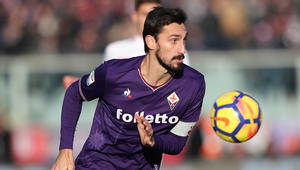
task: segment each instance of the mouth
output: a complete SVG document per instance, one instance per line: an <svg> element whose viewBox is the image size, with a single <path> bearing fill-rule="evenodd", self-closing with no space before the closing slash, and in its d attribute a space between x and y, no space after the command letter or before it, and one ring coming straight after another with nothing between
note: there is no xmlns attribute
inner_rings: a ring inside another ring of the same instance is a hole
<svg viewBox="0 0 300 170"><path fill-rule="evenodd" d="M180 55L173 57L172 61L173 60L176 60L180 62L182 62L185 57L184 55Z"/></svg>

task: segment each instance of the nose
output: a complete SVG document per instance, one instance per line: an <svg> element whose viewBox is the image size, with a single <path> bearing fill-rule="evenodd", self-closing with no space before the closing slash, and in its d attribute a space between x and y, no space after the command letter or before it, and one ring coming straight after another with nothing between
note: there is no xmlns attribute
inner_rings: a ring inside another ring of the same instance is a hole
<svg viewBox="0 0 300 170"><path fill-rule="evenodd" d="M180 43L180 44L178 48L178 53L183 54L185 54L186 50L185 43L184 42Z"/></svg>

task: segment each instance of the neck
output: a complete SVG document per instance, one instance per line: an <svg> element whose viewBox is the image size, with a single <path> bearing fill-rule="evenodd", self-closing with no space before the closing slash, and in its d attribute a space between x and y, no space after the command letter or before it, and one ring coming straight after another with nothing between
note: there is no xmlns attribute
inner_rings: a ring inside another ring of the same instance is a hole
<svg viewBox="0 0 300 170"><path fill-rule="evenodd" d="M146 81L149 84L153 86L159 86L163 84L168 81L171 77L171 74L164 68L160 65L156 58L155 54L151 55L149 52L144 59L141 64L141 73L143 77Z"/></svg>

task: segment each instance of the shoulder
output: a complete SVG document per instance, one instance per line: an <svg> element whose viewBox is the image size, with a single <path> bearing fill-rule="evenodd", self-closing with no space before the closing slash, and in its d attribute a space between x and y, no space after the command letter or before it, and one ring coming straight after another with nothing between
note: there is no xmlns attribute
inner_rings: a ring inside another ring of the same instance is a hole
<svg viewBox="0 0 300 170"><path fill-rule="evenodd" d="M189 66L185 65L182 77L183 77L182 86L186 88L191 89L189 91L193 97L190 98L194 100L195 101L202 101L206 90L206 87L205 76L201 73L193 68Z"/></svg>
<svg viewBox="0 0 300 170"><path fill-rule="evenodd" d="M187 65L185 65L182 74L176 75L175 74L175 79L180 79L180 80L183 84L188 86L189 88L194 89L197 91L201 91L205 89L205 78L203 74L191 67Z"/></svg>
<svg viewBox="0 0 300 170"><path fill-rule="evenodd" d="M140 56L136 57L133 57L125 59L114 59L104 62L108 71L113 72L123 72L130 71L130 70L139 68L141 62L144 57L145 56Z"/></svg>
<svg viewBox="0 0 300 170"><path fill-rule="evenodd" d="M182 76L186 79L190 81L198 81L196 82L202 81L200 82L204 81L204 75L198 71L191 67L187 65L185 65L183 72L184 75Z"/></svg>

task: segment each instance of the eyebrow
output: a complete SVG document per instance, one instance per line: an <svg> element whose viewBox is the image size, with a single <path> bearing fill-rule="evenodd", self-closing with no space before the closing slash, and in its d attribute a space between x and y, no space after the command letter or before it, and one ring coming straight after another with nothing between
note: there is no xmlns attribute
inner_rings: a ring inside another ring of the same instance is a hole
<svg viewBox="0 0 300 170"><path fill-rule="evenodd" d="M181 38L182 36L178 34L171 34L171 35L167 37L171 38L172 37ZM186 39L188 35L188 33L187 31L184 37L184 39Z"/></svg>

